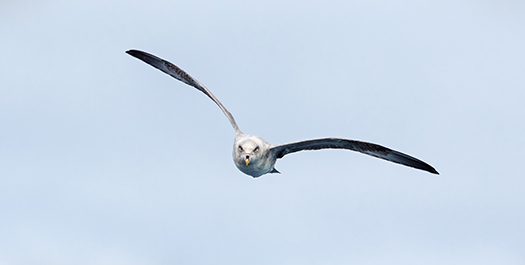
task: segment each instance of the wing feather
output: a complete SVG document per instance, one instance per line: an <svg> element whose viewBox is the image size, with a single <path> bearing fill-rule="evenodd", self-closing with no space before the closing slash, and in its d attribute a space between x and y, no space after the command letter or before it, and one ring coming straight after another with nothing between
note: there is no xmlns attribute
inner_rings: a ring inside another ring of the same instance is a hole
<svg viewBox="0 0 525 265"><path fill-rule="evenodd" d="M422 170L424 170L434 174L439 174L432 166L418 159L408 155L388 148L383 146L371 143L353 140L338 138L323 138L319 139L316 139L300 141L271 147L270 151L278 160L288 154L300 151L307 150L332 149L345 149L359 152L396 163Z"/></svg>
<svg viewBox="0 0 525 265"><path fill-rule="evenodd" d="M180 68L173 64L168 61L162 59L146 52L141 51L137 50L129 50L125 52L149 64L167 74L184 83L194 87L206 95L212 100L216 103L226 116L230 122L236 133L241 133L235 120L233 116L212 93L203 85Z"/></svg>

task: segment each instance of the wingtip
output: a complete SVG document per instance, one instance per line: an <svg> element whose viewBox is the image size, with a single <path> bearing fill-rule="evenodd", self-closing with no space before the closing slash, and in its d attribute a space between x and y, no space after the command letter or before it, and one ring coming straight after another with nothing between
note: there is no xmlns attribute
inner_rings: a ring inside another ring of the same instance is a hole
<svg viewBox="0 0 525 265"><path fill-rule="evenodd" d="M131 49L131 50L126 51L126 53L149 64L158 69L169 74L169 73L165 71L163 64L165 63L164 60L149 53L143 51Z"/></svg>
<svg viewBox="0 0 525 265"><path fill-rule="evenodd" d="M427 171L433 174L440 175L439 172L432 167Z"/></svg>
<svg viewBox="0 0 525 265"><path fill-rule="evenodd" d="M140 51L132 49L128 50L124 53L130 54L128 55L134 56L140 52Z"/></svg>

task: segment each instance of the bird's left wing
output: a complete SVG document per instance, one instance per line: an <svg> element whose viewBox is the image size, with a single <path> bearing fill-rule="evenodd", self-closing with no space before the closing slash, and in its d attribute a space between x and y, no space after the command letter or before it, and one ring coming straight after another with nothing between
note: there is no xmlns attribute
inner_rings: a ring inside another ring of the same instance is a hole
<svg viewBox="0 0 525 265"><path fill-rule="evenodd" d="M270 149L270 152L278 159L288 154L300 151L307 150L332 149L345 149L359 152L396 163L422 170L424 170L434 174L439 174L432 166L418 159L403 153L376 144L360 141L337 138L322 138L318 139L306 140L275 146Z"/></svg>

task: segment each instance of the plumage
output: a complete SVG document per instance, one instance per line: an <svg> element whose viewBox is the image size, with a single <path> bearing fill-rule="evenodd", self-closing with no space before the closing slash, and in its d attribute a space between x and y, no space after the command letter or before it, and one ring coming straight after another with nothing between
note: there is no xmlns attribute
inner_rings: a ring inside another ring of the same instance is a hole
<svg viewBox="0 0 525 265"><path fill-rule="evenodd" d="M178 80L183 82L189 85L194 87L206 95L219 106L230 122L236 133L242 133L239 129L237 124L233 116L222 104L207 88L180 68L169 62L153 55L142 51L134 50L129 50L125 52L147 63Z"/></svg>
<svg viewBox="0 0 525 265"><path fill-rule="evenodd" d="M439 174L432 166L418 159L408 155L377 144L353 140L338 138L325 138L300 141L275 146L270 144L259 136L243 134L240 130L233 116L207 88L180 68L169 62L146 52L135 50L129 50L127 53L147 63L182 82L194 87L206 95L219 106L230 122L235 132L235 137L232 155L235 164L240 171L253 177L258 177L268 173L280 173L275 167L276 160L281 158L288 154L305 150L336 149L345 149L359 152L389 161L418 169L427 171L434 174Z"/></svg>
<svg viewBox="0 0 525 265"><path fill-rule="evenodd" d="M273 147L269 150L274 154L277 159L281 158L288 154L300 151L307 150L332 149L345 149L359 152L396 163L427 171L435 174L439 174L433 167L418 159L413 157L377 144L353 140L337 138L322 138L320 139L316 139L300 141L276 146Z"/></svg>

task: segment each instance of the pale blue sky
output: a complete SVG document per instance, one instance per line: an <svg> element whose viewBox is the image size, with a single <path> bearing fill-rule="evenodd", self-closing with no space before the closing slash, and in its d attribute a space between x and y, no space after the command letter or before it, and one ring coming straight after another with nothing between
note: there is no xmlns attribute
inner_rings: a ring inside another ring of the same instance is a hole
<svg viewBox="0 0 525 265"><path fill-rule="evenodd" d="M0 265L37 264L149 264L525 264L525 180L523 176L525 121L525 5L518 1L242 1L49 1L1 1L0 9ZM257 134L274 144L319 137L334 136L378 143L420 158L435 167L442 174L437 176L349 151L302 152L286 157L275 165L282 173L254 179L236 170L231 158L233 130L217 106L202 94L124 53L129 49L141 49L172 61L207 86L230 110L245 133Z"/></svg>

